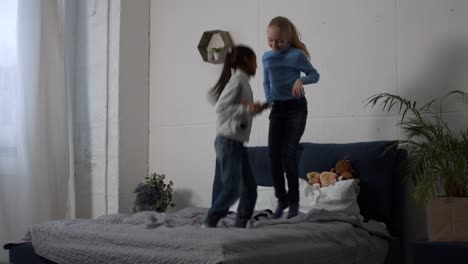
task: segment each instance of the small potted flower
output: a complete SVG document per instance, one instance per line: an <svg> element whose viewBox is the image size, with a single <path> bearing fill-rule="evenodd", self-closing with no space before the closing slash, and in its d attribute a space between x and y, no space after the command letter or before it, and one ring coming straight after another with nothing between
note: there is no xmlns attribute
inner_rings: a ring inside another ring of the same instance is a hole
<svg viewBox="0 0 468 264"><path fill-rule="evenodd" d="M212 48L211 50L212 58L214 61L218 61L220 57L221 52L223 48L221 47L217 47L219 48Z"/></svg>
<svg viewBox="0 0 468 264"><path fill-rule="evenodd" d="M164 181L165 179L165 175L160 175L153 173L145 177L145 182L138 185L134 192L136 194L136 198L133 209L133 213L144 211L148 211L165 212L168 207L173 207L176 205L170 201L172 201L172 189L173 183L171 180L167 185Z"/></svg>

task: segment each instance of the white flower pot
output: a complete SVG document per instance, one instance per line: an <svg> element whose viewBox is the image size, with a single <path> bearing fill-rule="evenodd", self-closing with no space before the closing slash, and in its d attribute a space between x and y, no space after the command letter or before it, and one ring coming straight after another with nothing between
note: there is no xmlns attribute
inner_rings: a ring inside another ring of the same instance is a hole
<svg viewBox="0 0 468 264"><path fill-rule="evenodd" d="M220 53L218 52L214 52L213 54L213 58L216 62L219 58L220 56Z"/></svg>

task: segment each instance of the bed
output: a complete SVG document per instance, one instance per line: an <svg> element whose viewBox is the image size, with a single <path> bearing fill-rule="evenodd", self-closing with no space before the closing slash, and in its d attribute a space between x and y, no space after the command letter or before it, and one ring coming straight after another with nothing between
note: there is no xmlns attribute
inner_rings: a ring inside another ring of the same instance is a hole
<svg viewBox="0 0 468 264"><path fill-rule="evenodd" d="M347 155L360 172L360 191L357 200L364 222L356 217L339 215L322 210L314 210L289 220L282 219L275 221L269 219L267 211L258 211L248 230L231 229L235 215L231 214L220 222L220 228L205 230L198 228L206 213L207 208L187 208L173 214L161 214L146 212L133 215L110 215L91 220L81 219L65 221L55 221L34 227L22 242L9 244L4 247L10 251L10 262L17 263L219 263L403 263L401 240L403 193L397 166L405 159L405 153L394 149L386 149L395 142L389 141L379 141L344 144L327 144L301 143L299 163L300 175L305 177L307 172L329 170L335 162ZM249 147L249 153L252 169L259 186L271 186L268 161L267 147ZM213 196L217 195L220 187L218 166L216 166L215 179L213 186Z"/></svg>

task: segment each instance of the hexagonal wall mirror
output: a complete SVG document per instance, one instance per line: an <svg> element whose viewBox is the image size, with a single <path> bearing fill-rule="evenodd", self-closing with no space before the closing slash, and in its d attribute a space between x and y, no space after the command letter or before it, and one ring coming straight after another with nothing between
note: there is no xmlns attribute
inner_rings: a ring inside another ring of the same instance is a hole
<svg viewBox="0 0 468 264"><path fill-rule="evenodd" d="M228 51L233 45L232 40L228 32L220 30L213 30L211 31L205 31L202 36L198 45L198 49L203 60L206 62L217 64L225 62L223 61Z"/></svg>

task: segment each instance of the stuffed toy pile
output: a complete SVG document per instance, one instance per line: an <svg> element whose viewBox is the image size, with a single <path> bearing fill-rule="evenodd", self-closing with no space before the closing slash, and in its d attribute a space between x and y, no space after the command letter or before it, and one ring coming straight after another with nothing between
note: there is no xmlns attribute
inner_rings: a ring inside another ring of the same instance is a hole
<svg viewBox="0 0 468 264"><path fill-rule="evenodd" d="M315 172L311 172L307 174L308 182L311 185L315 188L326 187L330 186L336 183L337 181L354 179L358 177L358 172L354 169L352 164L346 156L345 158L337 162L334 168L329 171L321 172L323 173Z"/></svg>

